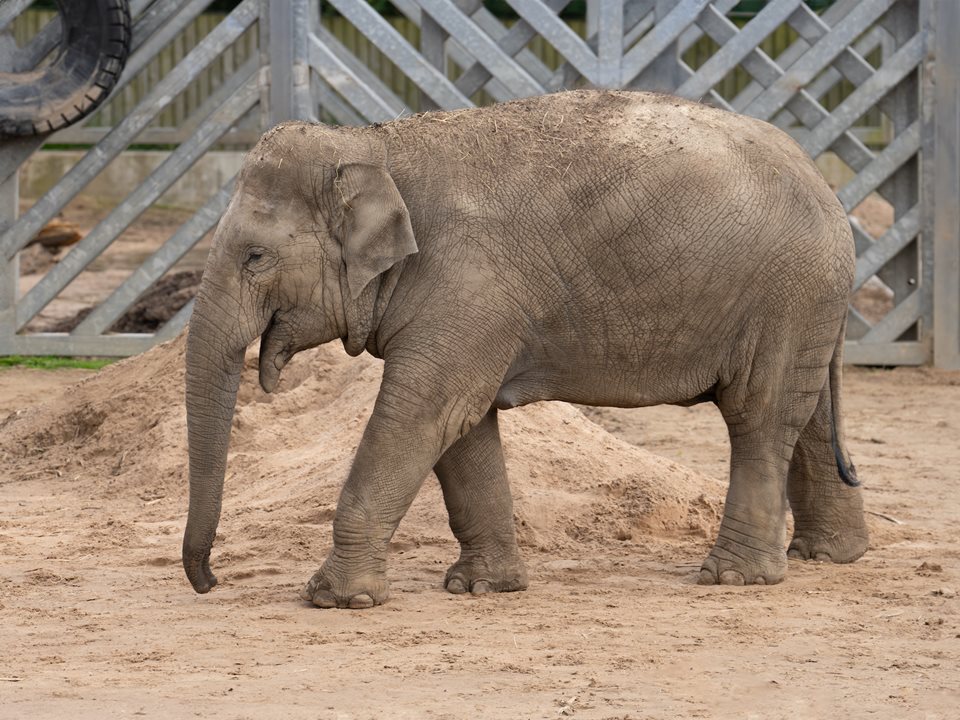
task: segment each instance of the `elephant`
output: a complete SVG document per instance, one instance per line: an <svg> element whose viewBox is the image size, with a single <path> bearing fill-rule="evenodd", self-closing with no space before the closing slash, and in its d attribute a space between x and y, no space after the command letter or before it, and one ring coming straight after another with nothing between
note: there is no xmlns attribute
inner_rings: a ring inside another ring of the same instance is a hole
<svg viewBox="0 0 960 720"><path fill-rule="evenodd" d="M339 339L350 356L366 352L384 361L381 387L338 502L333 525L333 549L301 593L305 600L321 608L369 608L388 600L387 544L423 482L435 470L460 553L443 583L453 594L525 590L497 412L543 400L623 407L714 402L723 416L731 442L730 480L718 535L696 578L701 584L774 584L784 579L789 557L846 563L864 554L868 542L860 484L845 445L841 408L842 351L856 253L846 213L810 158L787 134L764 122L667 95L630 91L575 90L470 109L426 113L366 127L335 127L300 121L283 123L266 132L247 156L215 234L189 326L186 359L190 505L181 560L195 592L206 593L217 583L208 563L220 515L230 430L245 350L259 336L259 382L266 393L275 389L284 366L297 352ZM795 518L792 540L786 538L788 508Z"/></svg>

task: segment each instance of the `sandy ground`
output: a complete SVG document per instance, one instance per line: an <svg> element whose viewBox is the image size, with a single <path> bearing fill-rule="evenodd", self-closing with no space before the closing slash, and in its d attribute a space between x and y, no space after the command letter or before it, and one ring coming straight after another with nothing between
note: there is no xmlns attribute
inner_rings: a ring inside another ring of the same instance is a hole
<svg viewBox="0 0 960 720"><path fill-rule="evenodd" d="M728 449L723 426L714 407L585 411L554 403L505 413L502 423L516 506L518 532L532 582L527 592L478 598L448 595L441 587L444 571L457 555L435 479L428 480L393 542L390 603L368 612L322 611L305 605L296 595L328 551L335 500L375 393L380 368L368 359L347 360L335 347L302 354L287 368L278 394L267 397L257 390L251 361L237 408L224 511L213 559L221 584L206 597L193 594L178 564L187 499L181 344L177 342L100 372L0 369L0 648L0 718L202 717L243 718L683 718L956 717L960 697L960 583L960 372L849 370L845 395L850 446L864 482L873 542L867 556L852 566L791 562L787 581L775 587L715 588L693 584L715 533L723 496ZM33 329L46 329L102 299L189 216L185 212L153 207L32 322ZM858 310L873 321L890 310L889 290L875 281L857 299ZM868 231L878 237L892 222L889 206L871 197L856 213ZM107 210L81 196L63 214L86 234ZM201 268L207 240L178 263L176 271ZM40 268L21 279L24 292L41 278Z"/></svg>
<svg viewBox="0 0 960 720"><path fill-rule="evenodd" d="M378 382L377 363L329 348L302 354L288 367L278 395L263 396L249 368L241 391L223 517L213 562L222 583L207 596L193 595L178 564L186 506L180 343L175 342L70 386L84 372L0 370L0 647L0 717L445 718L816 718L829 716L955 718L960 695L960 535L956 521L960 502L960 372L848 370L845 396L850 447L864 482L873 543L866 557L847 567L790 560L789 577L777 587L698 587L693 580L715 530L728 451L721 420L713 407L589 411L596 426L571 406L552 403L504 413L503 424L520 536L532 584L527 592L479 597L448 595L441 587L445 567L457 557L435 480L428 480L392 544L390 602L371 611L324 611L303 604L296 595L329 548L333 505Z"/></svg>

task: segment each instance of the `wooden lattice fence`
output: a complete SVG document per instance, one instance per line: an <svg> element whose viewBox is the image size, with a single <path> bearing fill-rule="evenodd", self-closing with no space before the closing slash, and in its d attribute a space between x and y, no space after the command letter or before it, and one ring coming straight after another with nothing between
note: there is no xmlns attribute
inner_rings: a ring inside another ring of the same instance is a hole
<svg viewBox="0 0 960 720"><path fill-rule="evenodd" d="M879 197L892 207L892 223L874 235L853 219L858 255L856 285L882 297L869 313L851 306L846 359L854 363L960 365L960 242L958 162L958 4L952 0L838 0L819 13L800 0L770 0L748 21L731 17L736 0L589 0L587 21L578 26L559 17L568 0L507 0L518 17L508 22L491 14L480 0L392 0L408 24L406 30L375 12L365 0L327 0L337 15L336 25L308 0L246 0L209 33L139 101L62 181L15 222L10 199L18 165L39 143L7 143L0 161L0 208L6 202L7 228L0 238L0 341L0 352L133 353L181 330L189 315L188 305L154 337L104 334L110 323L216 223L231 188L228 182L169 241L69 335L23 333L28 322L213 144L253 117L258 131L279 120L298 117L352 124L392 119L416 109L456 108L586 85L659 89L764 119L789 131L813 156L843 168L846 179L836 191L848 213ZM35 287L19 298L16 291L16 252L61 208L239 37L256 32L259 50L227 77L191 115L190 132L165 162ZM130 82L203 8L205 1L134 2L136 48L120 85ZM358 48L343 41L352 33L376 48L376 67ZM403 92L383 77L403 78Z"/></svg>

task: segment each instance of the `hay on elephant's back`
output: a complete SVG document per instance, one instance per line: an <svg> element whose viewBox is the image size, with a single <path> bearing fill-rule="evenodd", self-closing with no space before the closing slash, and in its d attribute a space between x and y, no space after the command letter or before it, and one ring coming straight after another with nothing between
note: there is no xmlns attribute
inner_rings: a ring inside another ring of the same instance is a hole
<svg viewBox="0 0 960 720"><path fill-rule="evenodd" d="M299 354L288 366L275 393L266 395L257 386L256 356L249 352L238 396L224 493L222 534L251 541L258 551L279 546L314 557L329 538L329 521L378 391L382 363L368 356L351 358L335 343ZM565 403L542 403L501 413L501 425L521 544L545 551L646 537L712 536L720 519L721 483L621 441ZM188 480L184 378L184 336L136 357L112 365L48 402L4 419L0 450L12 481L41 471L73 478L73 487L89 495L132 498L156 504L157 513L172 518L185 517ZM404 521L398 536L415 543L451 538L435 477L431 479ZM317 540L317 527L326 528Z"/></svg>

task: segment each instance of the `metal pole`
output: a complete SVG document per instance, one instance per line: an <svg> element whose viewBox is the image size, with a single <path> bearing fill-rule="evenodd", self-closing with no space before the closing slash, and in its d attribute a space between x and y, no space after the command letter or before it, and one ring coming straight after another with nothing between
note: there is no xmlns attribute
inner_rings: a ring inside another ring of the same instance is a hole
<svg viewBox="0 0 960 720"><path fill-rule="evenodd" d="M937 7L934 72L936 93L934 114L935 136L934 177L934 259L933 318L934 366L947 369L960 369L960 46L953 31L960 26L960 4L953 0L939 0Z"/></svg>

